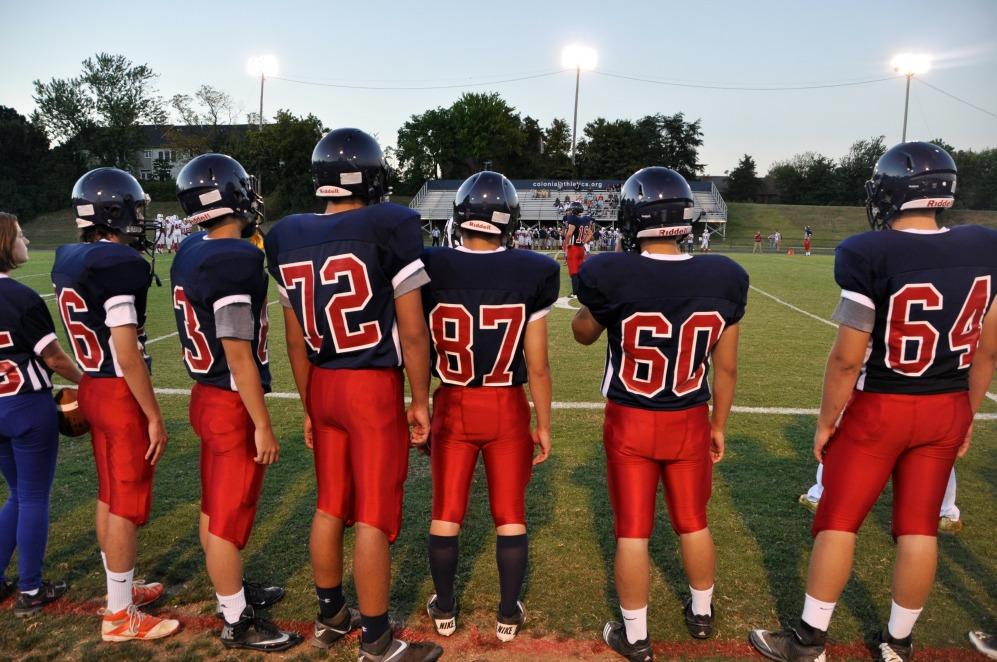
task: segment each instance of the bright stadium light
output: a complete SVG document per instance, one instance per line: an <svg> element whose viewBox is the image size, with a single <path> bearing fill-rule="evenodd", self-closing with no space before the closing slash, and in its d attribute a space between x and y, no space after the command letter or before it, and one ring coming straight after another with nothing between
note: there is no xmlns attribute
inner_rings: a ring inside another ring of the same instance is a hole
<svg viewBox="0 0 997 662"><path fill-rule="evenodd" d="M591 70L595 68L597 61L597 54L594 48L578 44L573 44L565 47L562 51L561 63L563 67L576 69L576 84L574 110L574 117L572 131L572 147L571 154L572 164L575 160L578 99L579 94L580 74L581 70Z"/></svg>
<svg viewBox="0 0 997 662"><path fill-rule="evenodd" d="M263 123L263 101L264 83L266 78L276 76L278 71L278 61L276 57L272 55L261 55L248 58L247 64L247 72L253 76L259 76L261 84L260 91L259 127L262 131Z"/></svg>
<svg viewBox="0 0 997 662"><path fill-rule="evenodd" d="M910 53L902 53L895 56L891 61L891 65L895 72L902 74L906 77L904 114L902 136L902 142L906 142L906 137L909 102L910 81L913 76L925 73L930 69L931 61L930 56L926 54Z"/></svg>

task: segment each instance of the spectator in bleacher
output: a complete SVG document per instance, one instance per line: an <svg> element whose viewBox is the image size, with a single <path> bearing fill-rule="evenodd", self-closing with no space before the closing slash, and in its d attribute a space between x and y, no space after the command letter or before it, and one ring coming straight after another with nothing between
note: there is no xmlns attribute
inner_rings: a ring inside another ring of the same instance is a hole
<svg viewBox="0 0 997 662"><path fill-rule="evenodd" d="M432 246L439 246L440 242L441 232L438 226L434 225L431 231L432 242Z"/></svg>

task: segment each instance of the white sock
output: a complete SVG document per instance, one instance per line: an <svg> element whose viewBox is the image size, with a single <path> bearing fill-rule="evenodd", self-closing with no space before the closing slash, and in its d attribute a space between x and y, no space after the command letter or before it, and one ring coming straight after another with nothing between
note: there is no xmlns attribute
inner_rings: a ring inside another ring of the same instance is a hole
<svg viewBox="0 0 997 662"><path fill-rule="evenodd" d="M690 586L692 601L691 609L694 615L711 615L711 601L715 586L711 585L708 589L698 590Z"/></svg>
<svg viewBox="0 0 997 662"><path fill-rule="evenodd" d="M36 588L36 589L25 591L21 591L21 593L25 595L32 596L32 597L37 595L40 589Z"/></svg>
<svg viewBox="0 0 997 662"><path fill-rule="evenodd" d="M913 627L923 609L912 610L902 607L892 600L888 629L890 636L896 639L904 639L911 635Z"/></svg>
<svg viewBox="0 0 997 662"><path fill-rule="evenodd" d="M126 608L132 604L132 586L134 574L134 568L126 572L118 573L108 570L106 574L108 599L107 609L109 613L116 613Z"/></svg>
<svg viewBox="0 0 997 662"><path fill-rule="evenodd" d="M226 622L230 624L236 623L247 606L244 589L240 589L236 594L225 596L216 593L216 597Z"/></svg>
<svg viewBox="0 0 997 662"><path fill-rule="evenodd" d="M802 616L802 620L814 628L826 632L828 628L836 603L820 601L806 594Z"/></svg>
<svg viewBox="0 0 997 662"><path fill-rule="evenodd" d="M100 553L105 573L108 571L106 554L102 551Z"/></svg>
<svg viewBox="0 0 997 662"><path fill-rule="evenodd" d="M647 606L634 610L628 610L621 607L620 610L623 618L627 639L632 644L647 638Z"/></svg>

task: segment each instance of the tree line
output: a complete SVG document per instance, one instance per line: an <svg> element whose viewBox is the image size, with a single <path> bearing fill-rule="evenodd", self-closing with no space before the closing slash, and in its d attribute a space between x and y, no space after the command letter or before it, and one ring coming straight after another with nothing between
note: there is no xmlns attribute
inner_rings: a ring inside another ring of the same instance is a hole
<svg viewBox="0 0 997 662"><path fill-rule="evenodd" d="M250 112L244 125L235 125L243 110L227 93L207 85L163 99L154 87L157 75L147 64L135 64L122 55L99 53L83 61L78 77L34 81L35 111L28 117L0 105L0 206L28 219L43 212L65 208L73 182L86 170L100 164L136 171L136 158L146 146L144 126L162 126L172 152L182 160L209 150L231 154L260 177L270 218L315 206L308 159L314 145L327 129L317 117L280 110L258 129L259 115ZM574 160L571 151L571 125L559 117L546 126L531 116L521 114L497 93L466 93L447 107L437 107L411 116L399 130L395 144L379 136L394 170L394 193L413 195L427 179L439 178L462 179L487 166L512 178L624 178L647 164L668 166L691 179L705 172L699 153L704 141L701 121L687 119L683 113L649 115L635 119L596 119L581 127ZM837 160L809 151L773 165L768 175L782 202L797 204L863 204L862 185L885 146L883 136L857 141L846 155ZM997 150L952 150L960 169L959 207L997 208L997 188L987 186L997 170ZM764 190L753 159L746 154L730 174L727 197L733 200L756 200ZM172 161L164 158L153 163L154 182L143 182L154 199L173 200Z"/></svg>

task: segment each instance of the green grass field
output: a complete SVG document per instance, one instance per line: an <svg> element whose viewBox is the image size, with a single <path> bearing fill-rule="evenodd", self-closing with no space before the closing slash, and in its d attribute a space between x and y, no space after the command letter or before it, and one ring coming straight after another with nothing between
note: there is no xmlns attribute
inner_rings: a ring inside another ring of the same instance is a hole
<svg viewBox="0 0 997 662"><path fill-rule="evenodd" d="M589 348L574 344L568 325L573 311L556 307L549 317L555 400L562 403L595 403L589 408L560 408L554 412L554 454L537 469L527 497L532 561L525 596L530 621L516 643L501 648L492 636L497 592L493 534L480 467L462 540L458 593L462 605L461 630L449 641L449 659L478 660L563 659L615 659L600 642L601 624L617 615L612 578L613 531L604 475L599 387L603 366L604 340ZM756 659L744 643L749 628L798 617L810 547L811 516L795 500L812 482L815 467L811 452L814 416L740 412L731 415L726 458L716 466L710 519L718 550L717 606L719 635L713 642L689 641L679 610L688 589L678 559L677 544L660 502L653 547L650 635L661 644L659 659ZM101 644L96 609L105 587L92 522L97 483L90 448L85 439L63 439L54 490L47 576L67 579L72 589L61 606L26 622L14 619L8 602L0 610L0 658L28 660L63 659L237 659L220 647L210 630L214 598L198 543L198 442L187 421L187 399L183 394L160 396L172 440L156 476L152 520L140 533L137 575L165 583L169 597L156 610L183 616L188 625L179 637L154 644ZM817 408L821 374L835 328L765 296L761 291L824 319L829 317L837 298L830 257L738 256L755 286L743 325L737 407ZM997 422L977 423L975 447L959 465L959 500L966 524L961 534L939 538L941 554L936 587L917 629L920 659L972 659L965 633L971 629L997 630L997 558L993 555ZM316 612L306 545L315 492L311 456L302 443L300 406L294 399L270 399L275 428L283 445L282 460L268 471L254 533L245 554L248 577L286 585L289 596L272 614L305 629ZM887 490L861 532L854 575L838 607L831 630L835 659L865 659L859 644L887 618L893 547L889 531L890 495ZM413 452L406 490L404 529L394 548L392 615L416 637L432 637L423 609L432 586L425 552L430 503L429 460ZM188 389L191 383L182 367L166 286L150 292L148 328L156 388ZM274 313L270 347L275 391L293 391L280 316ZM52 252L34 251L30 262L13 275L48 295ZM356 642L352 639L329 652L331 660L354 659ZM306 660L324 656L303 645L284 657ZM997 403L987 400L982 411L997 413ZM162 259L158 270L167 275L170 259ZM24 228L33 240L34 221Z"/></svg>

